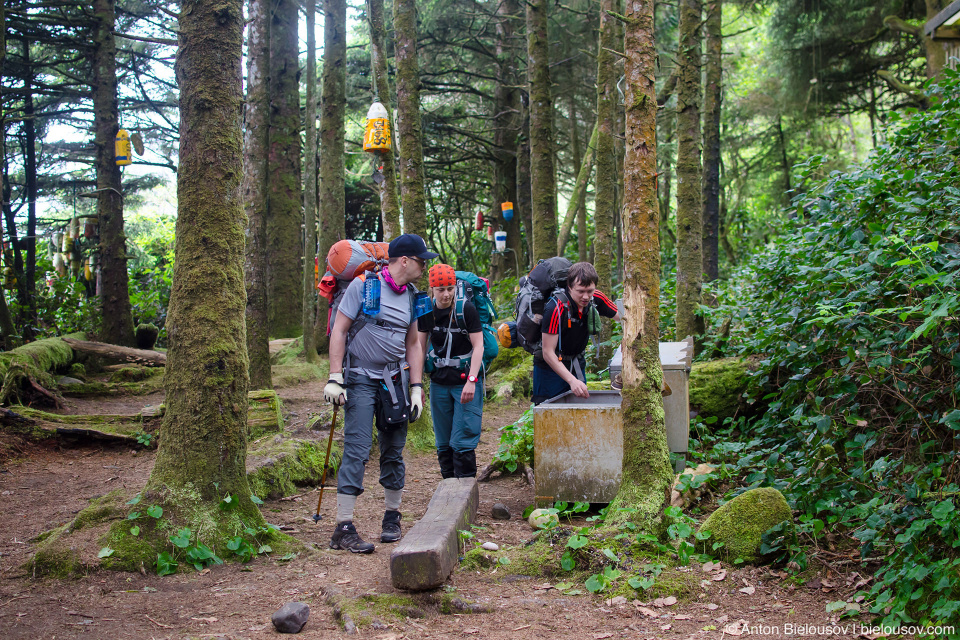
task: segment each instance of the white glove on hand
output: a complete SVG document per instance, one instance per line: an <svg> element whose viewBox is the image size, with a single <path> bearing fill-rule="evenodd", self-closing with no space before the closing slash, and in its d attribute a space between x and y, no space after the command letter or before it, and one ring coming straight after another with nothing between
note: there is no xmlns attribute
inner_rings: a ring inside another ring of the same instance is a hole
<svg viewBox="0 0 960 640"><path fill-rule="evenodd" d="M411 386L411 401L410 422L416 422L422 414L423 408L423 388L420 386Z"/></svg>
<svg viewBox="0 0 960 640"><path fill-rule="evenodd" d="M324 398L326 401L339 406L345 405L347 398L347 392L343 385L344 382L342 373L332 373L327 383L324 388Z"/></svg>

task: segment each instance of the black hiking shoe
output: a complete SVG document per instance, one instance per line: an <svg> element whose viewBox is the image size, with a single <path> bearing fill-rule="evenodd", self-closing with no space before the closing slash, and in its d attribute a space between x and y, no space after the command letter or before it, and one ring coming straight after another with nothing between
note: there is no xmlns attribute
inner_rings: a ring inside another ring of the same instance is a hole
<svg viewBox="0 0 960 640"><path fill-rule="evenodd" d="M386 543L398 542L401 538L401 530L400 526L401 514L399 511L391 510L387 510L384 515L382 525L381 542Z"/></svg>
<svg viewBox="0 0 960 640"><path fill-rule="evenodd" d="M354 553L361 553L366 554L373 553L375 548L374 544L366 542L359 536L352 521L345 521L337 524L336 528L331 538L329 545L331 549L348 550Z"/></svg>

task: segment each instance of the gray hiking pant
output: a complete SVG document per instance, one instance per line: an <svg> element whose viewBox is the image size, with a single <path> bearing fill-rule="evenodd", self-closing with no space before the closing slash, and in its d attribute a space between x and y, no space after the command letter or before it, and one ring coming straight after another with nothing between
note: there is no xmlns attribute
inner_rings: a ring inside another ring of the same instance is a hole
<svg viewBox="0 0 960 640"><path fill-rule="evenodd" d="M345 381L347 392L344 422L344 449L342 461L337 474L338 494L359 495L364 491L363 484L365 466L369 458L372 442L372 434L377 404L377 397L380 381L371 379L361 372L350 371ZM407 433L407 423L389 430L378 429L377 436L380 452L380 485L389 490L398 490L404 488L405 468L402 453Z"/></svg>

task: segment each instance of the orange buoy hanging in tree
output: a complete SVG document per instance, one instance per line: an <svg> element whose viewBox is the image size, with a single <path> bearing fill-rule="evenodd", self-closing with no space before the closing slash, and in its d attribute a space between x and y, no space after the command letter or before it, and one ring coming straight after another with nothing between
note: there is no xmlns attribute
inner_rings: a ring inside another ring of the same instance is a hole
<svg viewBox="0 0 960 640"><path fill-rule="evenodd" d="M119 129L115 142L115 161L116 165L121 166L132 164L132 147L129 134L126 129Z"/></svg>
<svg viewBox="0 0 960 640"><path fill-rule="evenodd" d="M374 101L370 107L367 114L363 147L364 151L376 153L383 153L391 150L391 137L389 117L386 109L383 104L378 101Z"/></svg>

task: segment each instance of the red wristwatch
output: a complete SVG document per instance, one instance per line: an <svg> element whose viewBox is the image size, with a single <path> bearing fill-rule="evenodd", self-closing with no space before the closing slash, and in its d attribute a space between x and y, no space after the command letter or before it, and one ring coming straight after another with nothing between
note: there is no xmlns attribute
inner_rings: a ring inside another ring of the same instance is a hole
<svg viewBox="0 0 960 640"><path fill-rule="evenodd" d="M478 379L477 376L471 375L469 376L468 377L468 382L475 383L476 383Z"/></svg>

